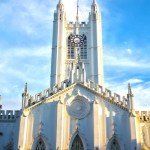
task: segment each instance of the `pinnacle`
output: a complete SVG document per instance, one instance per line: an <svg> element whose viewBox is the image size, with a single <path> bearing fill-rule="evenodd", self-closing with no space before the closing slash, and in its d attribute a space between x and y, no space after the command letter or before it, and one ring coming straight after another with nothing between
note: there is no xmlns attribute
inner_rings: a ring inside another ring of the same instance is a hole
<svg viewBox="0 0 150 150"><path fill-rule="evenodd" d="M62 4L62 0L59 0L59 4Z"/></svg>
<svg viewBox="0 0 150 150"><path fill-rule="evenodd" d="M132 94L130 83L128 83L128 94Z"/></svg>
<svg viewBox="0 0 150 150"><path fill-rule="evenodd" d="M28 92L28 88L27 81L25 85L24 92L27 93Z"/></svg>
<svg viewBox="0 0 150 150"><path fill-rule="evenodd" d="M96 0L93 0L93 4L96 4Z"/></svg>
<svg viewBox="0 0 150 150"><path fill-rule="evenodd" d="M128 96L129 94L132 98L134 96L132 92L131 86L129 82L128 84Z"/></svg>

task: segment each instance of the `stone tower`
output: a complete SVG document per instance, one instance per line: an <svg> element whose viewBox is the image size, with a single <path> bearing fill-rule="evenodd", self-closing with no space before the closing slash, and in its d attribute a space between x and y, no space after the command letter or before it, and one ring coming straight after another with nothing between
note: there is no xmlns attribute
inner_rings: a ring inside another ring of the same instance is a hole
<svg viewBox="0 0 150 150"><path fill-rule="evenodd" d="M103 69L103 60L102 39L102 31L101 27L102 25L101 18L101 14L99 10L98 6L94 0L91 6L91 11L89 14L89 18L87 23L85 22L80 22L80 19L78 13L78 6L77 4L77 9L76 22L70 22L68 23L66 19L66 15L64 7L63 2L60 0L54 13L53 32L52 52L51 71L51 87L55 86L53 85L59 84L63 81L67 79L69 80L71 75L72 65L74 64L77 57L77 50L79 50L80 61L81 61L83 66L84 66L86 81L89 79L90 80L101 85L103 85L104 80Z"/></svg>

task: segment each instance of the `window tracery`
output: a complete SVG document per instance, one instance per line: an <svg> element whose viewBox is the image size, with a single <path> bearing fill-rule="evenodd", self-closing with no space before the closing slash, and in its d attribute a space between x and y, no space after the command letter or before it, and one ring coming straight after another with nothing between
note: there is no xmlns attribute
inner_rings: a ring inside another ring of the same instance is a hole
<svg viewBox="0 0 150 150"><path fill-rule="evenodd" d="M74 47L72 47L71 42L71 34L68 38L68 47L67 58L70 59L74 59L75 57L75 53L74 55L75 51L74 53Z"/></svg>
<svg viewBox="0 0 150 150"><path fill-rule="evenodd" d="M86 35L83 34L82 36L83 38L83 43L80 47L80 59L87 59L87 39ZM68 46L67 44L68 48L67 55L67 59L75 59L75 49L71 42L71 40L72 34L70 34L68 38L68 42L67 40L68 44L67 42Z"/></svg>
<svg viewBox="0 0 150 150"><path fill-rule="evenodd" d="M71 149L72 150L84 150L83 144L81 139L78 134L77 134L72 144Z"/></svg>
<svg viewBox="0 0 150 150"><path fill-rule="evenodd" d="M83 44L80 49L80 58L83 59L87 59L87 39L85 35L83 34L84 41Z"/></svg>

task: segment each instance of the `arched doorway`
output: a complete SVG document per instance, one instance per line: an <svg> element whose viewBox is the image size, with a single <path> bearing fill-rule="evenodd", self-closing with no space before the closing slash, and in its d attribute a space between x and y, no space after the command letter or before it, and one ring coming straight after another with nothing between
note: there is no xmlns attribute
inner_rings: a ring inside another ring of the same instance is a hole
<svg viewBox="0 0 150 150"><path fill-rule="evenodd" d="M46 150L46 147L44 141L40 138L37 142L35 149L36 150Z"/></svg>
<svg viewBox="0 0 150 150"><path fill-rule="evenodd" d="M77 134L72 143L71 150L84 150L84 147L81 139L79 135Z"/></svg>

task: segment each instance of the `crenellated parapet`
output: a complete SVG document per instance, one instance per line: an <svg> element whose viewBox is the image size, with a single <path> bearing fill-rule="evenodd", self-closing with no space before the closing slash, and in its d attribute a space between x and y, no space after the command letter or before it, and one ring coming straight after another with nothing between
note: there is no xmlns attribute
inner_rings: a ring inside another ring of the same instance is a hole
<svg viewBox="0 0 150 150"><path fill-rule="evenodd" d="M65 80L59 84L56 85L51 88L45 89L43 93L41 92L38 93L34 96L30 96L29 100L28 101L28 106L26 107L28 107L42 101L51 96L63 90L71 85L70 81L69 80Z"/></svg>
<svg viewBox="0 0 150 150"><path fill-rule="evenodd" d="M103 87L104 86L101 86L97 84L96 84L90 80L89 79L87 83L84 84L87 86L87 87L95 91L96 92L97 92L108 101L121 107L124 108L128 109L128 99L124 96L123 95L122 99L120 95L116 93L112 94L111 90L108 89Z"/></svg>
<svg viewBox="0 0 150 150"><path fill-rule="evenodd" d="M137 116L139 121L142 122L149 122L150 124L150 111L136 111Z"/></svg>
<svg viewBox="0 0 150 150"><path fill-rule="evenodd" d="M0 122L7 122L16 121L16 117L17 119L20 115L20 111L18 110L15 111L11 110L5 110L7 111L3 110L0 110Z"/></svg>
<svg viewBox="0 0 150 150"><path fill-rule="evenodd" d="M128 105L128 99L124 96L123 95L122 99L120 95L116 93L112 93L111 90L108 89L103 87L103 86L96 84L90 80L89 79L86 83L80 82L76 83L87 88L90 90L91 90L102 97L107 101L110 101L108 102L115 104L113 105L118 105L116 106L123 108L121 109L129 110ZM31 106L39 102L41 102L47 98L52 96L56 94L59 94L60 91L62 91L68 87L72 85L70 81L68 80L64 80L64 81L60 83L62 84L58 84L54 86L50 89L51 88L45 89L43 93L41 92L40 92L34 96L30 96L29 102L27 107Z"/></svg>

